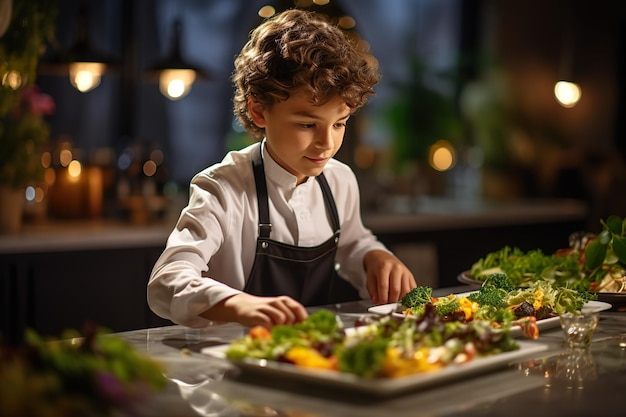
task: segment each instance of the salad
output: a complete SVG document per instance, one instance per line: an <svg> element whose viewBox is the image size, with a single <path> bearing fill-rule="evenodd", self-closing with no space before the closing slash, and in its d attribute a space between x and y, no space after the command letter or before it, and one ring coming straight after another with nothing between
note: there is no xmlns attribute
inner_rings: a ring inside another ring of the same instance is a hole
<svg viewBox="0 0 626 417"><path fill-rule="evenodd" d="M489 323L496 328L501 327L519 326L525 336L536 339L539 333L536 321L557 316L564 313L580 311L587 301L597 298L596 294L581 292L564 287L556 287L545 281L533 281L524 288L516 287L512 280L504 273L492 273L487 277L478 291L463 295L452 294L437 298L432 296L432 288L427 286L418 286L403 296L400 302L400 308L405 316L420 317L430 305L443 321L450 320L466 322L481 321Z"/></svg>
<svg viewBox="0 0 626 417"><path fill-rule="evenodd" d="M262 327L254 327L244 337L232 342L225 352L227 358L234 361L240 361L248 358L263 359L291 364L298 367L348 373L367 378L391 378L433 371L454 364L465 363L475 358L520 349L506 327L495 329L487 323L479 321L467 322L450 320L444 321L432 306L428 306L420 317L401 319L391 315L381 316L367 316L357 322L355 328L345 329L339 317L327 310L319 310L313 313L303 322L293 325L280 325L268 330Z"/></svg>
<svg viewBox="0 0 626 417"><path fill-rule="evenodd" d="M626 219L614 215L600 221L604 229L598 234L583 232L572 233L569 240L569 247L559 250L552 254L545 254L539 249L525 251L507 246L488 254L473 264L469 272L471 278L478 281L484 281L487 276L494 273L506 273L517 287L528 287L535 281L546 281L555 287L563 287L578 291L626 293Z"/></svg>

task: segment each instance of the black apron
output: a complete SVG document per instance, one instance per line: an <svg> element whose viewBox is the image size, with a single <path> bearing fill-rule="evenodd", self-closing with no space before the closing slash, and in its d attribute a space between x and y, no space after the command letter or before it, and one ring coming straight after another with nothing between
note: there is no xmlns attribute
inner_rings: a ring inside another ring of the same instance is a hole
<svg viewBox="0 0 626 417"><path fill-rule="evenodd" d="M259 217L259 236L257 240L255 259L244 291L253 295L266 296L288 295L306 306L313 306L359 300L358 291L349 283L338 275L335 268L335 257L340 234L339 219L332 193L323 173L316 177L321 188L332 226L335 232L328 240L319 245L311 247L300 247L287 244L270 239L271 228L266 180L261 152L263 147L259 146L259 151L254 154L252 161L257 193Z"/></svg>

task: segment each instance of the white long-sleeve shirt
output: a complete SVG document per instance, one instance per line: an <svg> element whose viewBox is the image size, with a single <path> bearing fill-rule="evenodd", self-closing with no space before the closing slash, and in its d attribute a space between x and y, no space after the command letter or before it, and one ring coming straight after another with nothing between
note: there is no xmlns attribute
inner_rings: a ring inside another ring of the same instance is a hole
<svg viewBox="0 0 626 417"><path fill-rule="evenodd" d="M228 153L222 161L198 173L191 181L189 203L182 211L175 227L169 237L164 251L154 266L148 285L148 302L151 309L160 316L189 327L203 327L209 324L200 314L227 297L242 292L255 258L256 240L258 236L258 209L254 175L252 169L252 155L261 145L256 143L240 151ZM263 158L267 182L272 239L296 246L315 246L327 240L333 233L319 183L312 178L296 187L296 177L279 166L269 155L263 143ZM356 177L348 166L332 158L323 171L332 191L339 217L341 231L336 259L340 274L358 288L361 297L368 298L363 258L367 252L376 249L387 250L362 223L360 213L360 197Z"/></svg>

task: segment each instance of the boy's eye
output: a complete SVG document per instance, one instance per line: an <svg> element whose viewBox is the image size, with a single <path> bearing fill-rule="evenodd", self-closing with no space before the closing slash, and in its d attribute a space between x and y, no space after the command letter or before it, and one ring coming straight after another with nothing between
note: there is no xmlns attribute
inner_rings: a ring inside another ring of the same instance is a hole
<svg viewBox="0 0 626 417"><path fill-rule="evenodd" d="M307 123L303 123L299 125L301 125L301 127L308 129L312 128L316 125Z"/></svg>

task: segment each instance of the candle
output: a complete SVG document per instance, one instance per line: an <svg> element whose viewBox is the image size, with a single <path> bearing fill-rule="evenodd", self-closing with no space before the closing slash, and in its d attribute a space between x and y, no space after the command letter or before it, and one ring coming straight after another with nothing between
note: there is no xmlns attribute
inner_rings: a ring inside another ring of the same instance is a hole
<svg viewBox="0 0 626 417"><path fill-rule="evenodd" d="M56 172L56 180L49 193L49 211L52 216L67 218L98 217L102 215L103 199L103 180L102 169L96 166L83 168L78 161L73 161L65 168L58 168Z"/></svg>
<svg viewBox="0 0 626 417"><path fill-rule="evenodd" d="M70 164L66 167L58 168L56 174L56 180L49 193L49 213L53 216L66 218L79 217L83 214L84 189L82 181L82 170L79 163L77 164Z"/></svg>
<svg viewBox="0 0 626 417"><path fill-rule="evenodd" d="M86 212L89 217L98 217L102 215L103 197L103 176L102 169L97 166L87 168L85 177L86 193Z"/></svg>

